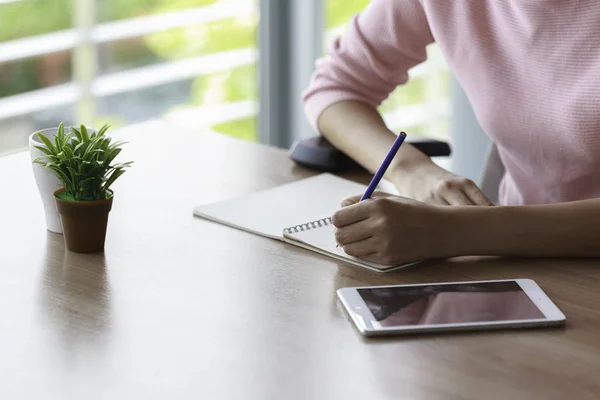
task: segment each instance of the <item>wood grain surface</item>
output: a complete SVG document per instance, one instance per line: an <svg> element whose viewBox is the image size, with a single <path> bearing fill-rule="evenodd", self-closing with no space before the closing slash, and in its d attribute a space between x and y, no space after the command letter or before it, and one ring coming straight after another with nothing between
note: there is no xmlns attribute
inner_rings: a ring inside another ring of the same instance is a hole
<svg viewBox="0 0 600 400"><path fill-rule="evenodd" d="M388 274L374 273L273 240L266 239L193 217L192 208L198 204L220 200L285 183L314 174L294 165L283 151L231 139L207 132L185 131L158 120L115 133L129 142L122 155L137 162L114 186L115 199L104 254L82 255L66 252L62 236L47 232L27 152L0 158L0 399L490 399L600 399L600 263L596 260L523 260L472 258L430 262ZM495 279L534 278L567 316L567 328L369 339L360 336L338 304L334 291L343 286ZM364 183L368 176L351 177Z"/></svg>

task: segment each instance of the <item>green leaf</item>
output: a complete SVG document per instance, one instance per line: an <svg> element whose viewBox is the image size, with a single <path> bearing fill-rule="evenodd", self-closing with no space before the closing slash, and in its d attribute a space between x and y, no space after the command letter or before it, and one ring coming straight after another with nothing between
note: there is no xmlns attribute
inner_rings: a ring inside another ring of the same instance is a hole
<svg viewBox="0 0 600 400"><path fill-rule="evenodd" d="M65 148L64 146L64 152L69 159L72 160L73 160L75 156L73 151L70 147L66 146Z"/></svg>
<svg viewBox="0 0 600 400"><path fill-rule="evenodd" d="M65 143L64 123L60 122L62 123L59 125L57 134L55 138L55 143L59 149L63 147Z"/></svg>
<svg viewBox="0 0 600 400"><path fill-rule="evenodd" d="M84 142L84 139L82 134L79 130L74 127L71 128L71 129L74 134L75 134L77 138L80 142Z"/></svg>
<svg viewBox="0 0 600 400"><path fill-rule="evenodd" d="M46 157L39 157L35 159L34 159L32 163L35 164L39 164L45 167L47 166L48 162Z"/></svg>
<svg viewBox="0 0 600 400"><path fill-rule="evenodd" d="M71 178L71 182L75 185L77 184L78 178L77 180L78 172L72 167L68 166L67 168L69 172Z"/></svg>
<svg viewBox="0 0 600 400"><path fill-rule="evenodd" d="M112 166L111 168L116 169L121 168L125 168L130 167L133 163L133 161L129 161L131 162L126 162L117 164Z"/></svg>
<svg viewBox="0 0 600 400"><path fill-rule="evenodd" d="M47 155L52 155L53 153L45 147L41 146L33 146L37 149L41 151Z"/></svg>
<svg viewBox="0 0 600 400"><path fill-rule="evenodd" d="M108 190L110 187L119 177L125 173L125 171L121 169L116 169L107 180L104 185L103 188L104 191Z"/></svg>
<svg viewBox="0 0 600 400"><path fill-rule="evenodd" d="M72 184L70 180L64 172L59 168L55 166L51 167L48 167L56 173L61 181L65 186L65 188L69 188L73 185Z"/></svg>
<svg viewBox="0 0 600 400"><path fill-rule="evenodd" d="M110 127L110 125L109 124L105 124L100 130L97 135L98 137L102 137Z"/></svg>
<svg viewBox="0 0 600 400"><path fill-rule="evenodd" d="M81 131L83 138L84 141L89 141L90 139L90 135L89 137L88 131L85 125L82 124L81 127Z"/></svg>
<svg viewBox="0 0 600 400"><path fill-rule="evenodd" d="M85 145L85 142L75 143L75 141L73 141L73 143L75 146L73 151L77 154L80 149Z"/></svg>
<svg viewBox="0 0 600 400"><path fill-rule="evenodd" d="M89 177L82 181L80 185L83 187L86 183L91 182L93 180L98 179L95 177Z"/></svg>
<svg viewBox="0 0 600 400"><path fill-rule="evenodd" d="M94 161L95 157L94 156L100 153L102 153L105 151L101 149L93 149L95 150L87 151L82 158L85 161L90 161L90 162Z"/></svg>
<svg viewBox="0 0 600 400"><path fill-rule="evenodd" d="M106 157L105 161L105 165L107 166L121 153L122 149L118 148L117 149L113 149L108 151Z"/></svg>
<svg viewBox="0 0 600 400"><path fill-rule="evenodd" d="M46 147L51 153L55 154L57 153L57 149L47 137L38 132L37 135L39 139L43 142Z"/></svg>
<svg viewBox="0 0 600 400"><path fill-rule="evenodd" d="M119 148L126 144L128 144L128 142L124 141L119 141L114 143L110 146L114 148Z"/></svg>

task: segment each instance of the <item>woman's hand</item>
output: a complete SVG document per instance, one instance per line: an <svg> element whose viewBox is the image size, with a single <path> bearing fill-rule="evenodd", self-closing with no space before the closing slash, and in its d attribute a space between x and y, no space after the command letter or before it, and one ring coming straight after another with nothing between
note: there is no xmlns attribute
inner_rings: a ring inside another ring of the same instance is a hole
<svg viewBox="0 0 600 400"><path fill-rule="evenodd" d="M438 166L428 159L427 161L419 163L408 169L404 169L396 174L393 180L396 187L402 195L420 201L430 204L441 205L467 205L490 206L494 205L474 182L466 178L454 174Z"/></svg>
<svg viewBox="0 0 600 400"><path fill-rule="evenodd" d="M380 192L376 192L371 199L359 203L360 195L343 200L342 208L333 215L332 221L336 228L335 233L336 241L347 254L369 261L386 265L394 265L434 258L443 258L458 255L452 253L459 249L453 238L453 231L456 229L448 219L454 208L429 205L417 201Z"/></svg>

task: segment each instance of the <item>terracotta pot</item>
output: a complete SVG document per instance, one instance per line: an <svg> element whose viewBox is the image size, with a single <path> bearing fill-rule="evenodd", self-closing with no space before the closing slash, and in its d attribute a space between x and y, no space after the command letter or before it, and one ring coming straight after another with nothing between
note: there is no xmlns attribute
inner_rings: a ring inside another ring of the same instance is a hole
<svg viewBox="0 0 600 400"><path fill-rule="evenodd" d="M55 201L60 217L67 250L77 253L87 253L102 252L104 247L109 213L112 207L113 199L112 191L110 198L105 200L77 202L62 200L56 196L67 189L64 188L54 192Z"/></svg>

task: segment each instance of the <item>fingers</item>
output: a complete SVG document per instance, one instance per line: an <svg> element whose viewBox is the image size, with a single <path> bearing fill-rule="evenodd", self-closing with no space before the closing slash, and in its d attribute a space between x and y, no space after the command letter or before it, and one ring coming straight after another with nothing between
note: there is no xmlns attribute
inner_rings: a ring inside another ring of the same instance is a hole
<svg viewBox="0 0 600 400"><path fill-rule="evenodd" d="M367 239L355 242L342 246L343 250L349 255L360 258L375 254L376 250L376 242L372 237Z"/></svg>
<svg viewBox="0 0 600 400"><path fill-rule="evenodd" d="M372 198L364 202L360 202L361 195L353 196L345 199L342 203L343 208L332 215L332 223L338 228L361 221L368 218L370 213L369 210L370 200L382 197L390 197L394 195L382 192L374 192ZM345 203L350 205L344 206Z"/></svg>
<svg viewBox="0 0 600 400"><path fill-rule="evenodd" d="M441 183L438 188L438 198L446 202L450 205L465 205L488 206L494 205L477 186L474 182L469 179L462 177L457 177L457 178L446 180Z"/></svg>
<svg viewBox="0 0 600 400"><path fill-rule="evenodd" d="M362 195L356 195L343 199L340 206L345 207L358 203L362 197ZM374 192L371 198L380 197L385 197L392 196L391 194L383 192L377 191L378 192Z"/></svg>
<svg viewBox="0 0 600 400"><path fill-rule="evenodd" d="M335 212L332 217L332 221L333 225L339 228L352 224L359 222L368 218L369 214L367 207L364 206L366 205L361 203L357 203L341 209Z"/></svg>
<svg viewBox="0 0 600 400"><path fill-rule="evenodd" d="M346 226L335 230L335 234L336 242L341 246L347 245L352 243L361 241L369 238L372 236L369 232L371 223L368 218L357 223Z"/></svg>
<svg viewBox="0 0 600 400"><path fill-rule="evenodd" d="M494 206L495 204L471 181L472 185L468 185L465 189L465 193L473 203L474 205L487 206Z"/></svg>
<svg viewBox="0 0 600 400"><path fill-rule="evenodd" d="M461 191L457 190L453 190L442 194L441 200L445 201L449 205L474 205L471 199Z"/></svg>
<svg viewBox="0 0 600 400"><path fill-rule="evenodd" d="M361 195L357 195L353 196L343 199L341 203L341 207L346 207L354 204L359 202L361 197Z"/></svg>

